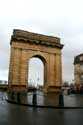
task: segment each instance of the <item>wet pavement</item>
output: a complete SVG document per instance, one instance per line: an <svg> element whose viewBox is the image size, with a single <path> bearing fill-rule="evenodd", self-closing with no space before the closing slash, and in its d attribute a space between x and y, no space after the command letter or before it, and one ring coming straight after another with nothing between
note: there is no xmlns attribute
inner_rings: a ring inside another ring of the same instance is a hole
<svg viewBox="0 0 83 125"><path fill-rule="evenodd" d="M70 125L76 124L74 125L79 125L83 124L83 108L78 108L72 109L74 108L66 109L48 108L38 108L20 105L12 104L7 102L6 100L7 96L6 93L0 93L0 125L52 125L50 124L55 125L68 125L72 124ZM83 96L81 95L66 95L65 94L64 99L65 106L82 106L83 104ZM55 103L55 99L53 103L54 95L53 100L51 94L49 99L51 99L52 102L50 104L54 104ZM28 102L30 100L29 98ZM50 100L48 101L49 103L50 101ZM42 101L39 102L42 103ZM58 97L57 95L56 97ZM39 100L39 97L38 98Z"/></svg>

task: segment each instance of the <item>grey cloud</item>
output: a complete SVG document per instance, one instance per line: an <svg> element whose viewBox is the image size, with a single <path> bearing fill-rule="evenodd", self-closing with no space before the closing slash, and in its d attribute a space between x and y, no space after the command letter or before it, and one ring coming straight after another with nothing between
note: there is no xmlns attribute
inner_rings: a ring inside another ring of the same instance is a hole
<svg viewBox="0 0 83 125"><path fill-rule="evenodd" d="M21 29L29 31L36 32L53 36L62 38L61 39L61 43L64 44L64 48L62 50L62 59L63 65L62 63L63 76L63 80L66 80L71 81L73 78L73 64L74 56L75 56L83 52L83 17L81 13L82 12L81 10L82 6L80 7L78 6L81 5L81 1L77 2L74 3L74 2L70 0L64 3L64 2L59 1L59 0L55 2L55 0L50 2L46 1L40 1L42 2L37 1L38 3L31 1L30 2L28 5L27 2L22 1L18 7L18 3L20 2L17 2L16 8L14 8L15 2L10 2L10 7L7 5L5 6L6 10L5 8L6 11L4 12L4 7L0 7L2 13L4 14L0 13L1 17L0 26L0 64L0 70L3 70L8 69L9 64L10 50L10 38L13 31L13 29ZM44 6L43 7L43 2L44 2ZM49 3L48 4L47 6L47 2ZM25 7L23 6L24 4L25 6ZM11 13L8 12L12 11L11 12ZM4 1L3 4L4 6ZM34 2L34 6L33 4Z"/></svg>

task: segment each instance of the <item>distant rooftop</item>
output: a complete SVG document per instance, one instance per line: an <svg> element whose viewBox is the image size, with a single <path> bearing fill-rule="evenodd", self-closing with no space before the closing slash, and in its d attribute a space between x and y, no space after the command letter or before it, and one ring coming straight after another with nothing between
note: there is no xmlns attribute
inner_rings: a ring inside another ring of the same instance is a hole
<svg viewBox="0 0 83 125"><path fill-rule="evenodd" d="M83 63L83 53L74 57L74 64L79 64Z"/></svg>

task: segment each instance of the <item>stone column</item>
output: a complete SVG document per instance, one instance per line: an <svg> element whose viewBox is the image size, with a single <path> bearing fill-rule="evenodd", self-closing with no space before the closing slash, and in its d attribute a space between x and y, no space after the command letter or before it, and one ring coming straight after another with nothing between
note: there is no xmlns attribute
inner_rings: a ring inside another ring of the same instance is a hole
<svg viewBox="0 0 83 125"><path fill-rule="evenodd" d="M44 92L47 93L48 84L49 80L47 78L48 76L47 71L48 73L50 72L46 69L48 69L47 66L48 68L47 61L44 65Z"/></svg>
<svg viewBox="0 0 83 125"><path fill-rule="evenodd" d="M61 54L56 54L56 86L61 86L62 82L62 71L61 68L62 70L61 59Z"/></svg>
<svg viewBox="0 0 83 125"><path fill-rule="evenodd" d="M14 51L13 64L13 74L12 85L20 85L20 78L21 64L21 49L15 48L14 47Z"/></svg>
<svg viewBox="0 0 83 125"><path fill-rule="evenodd" d="M49 74L50 78L50 86L56 86L56 62L55 64L56 60L56 55L54 54L50 54L50 70Z"/></svg>
<svg viewBox="0 0 83 125"><path fill-rule="evenodd" d="M22 91L27 92L28 90L28 57L27 50L22 50L22 54L21 63L21 70L20 81L20 85L22 89Z"/></svg>
<svg viewBox="0 0 83 125"><path fill-rule="evenodd" d="M21 50L14 47L11 47L11 52L10 63L9 76L9 81L8 79L9 83L9 85L8 83L9 87L8 91L18 91L18 87L20 84L20 72L21 66L20 68L21 64L21 61L20 63L21 57Z"/></svg>
<svg viewBox="0 0 83 125"><path fill-rule="evenodd" d="M14 49L15 48L11 47L10 60L9 66L9 70L8 83L9 88L10 88L12 84L13 74L13 65L14 53Z"/></svg>

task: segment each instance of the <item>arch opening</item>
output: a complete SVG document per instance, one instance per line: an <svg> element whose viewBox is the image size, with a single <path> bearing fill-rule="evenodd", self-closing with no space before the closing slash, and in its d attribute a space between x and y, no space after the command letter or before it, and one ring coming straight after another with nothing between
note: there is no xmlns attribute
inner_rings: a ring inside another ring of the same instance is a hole
<svg viewBox="0 0 83 125"><path fill-rule="evenodd" d="M28 86L30 87L34 87L39 88L44 86L44 63L43 59L37 56L33 56L35 57L30 58L29 63L28 78Z"/></svg>

